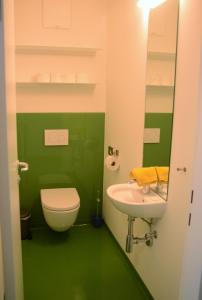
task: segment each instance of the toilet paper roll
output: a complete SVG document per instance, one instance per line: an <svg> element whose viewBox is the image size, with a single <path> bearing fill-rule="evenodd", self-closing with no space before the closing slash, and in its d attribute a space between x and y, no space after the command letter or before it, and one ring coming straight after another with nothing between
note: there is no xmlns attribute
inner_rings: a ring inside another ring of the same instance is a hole
<svg viewBox="0 0 202 300"><path fill-rule="evenodd" d="M120 162L119 157L112 155L110 155L106 157L105 160L105 165L107 168L108 169L112 171L117 171L120 167Z"/></svg>

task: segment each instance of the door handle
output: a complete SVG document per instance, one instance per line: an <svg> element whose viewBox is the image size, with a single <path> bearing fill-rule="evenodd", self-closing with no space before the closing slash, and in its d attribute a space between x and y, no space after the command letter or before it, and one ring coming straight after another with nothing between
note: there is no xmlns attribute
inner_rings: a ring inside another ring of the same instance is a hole
<svg viewBox="0 0 202 300"><path fill-rule="evenodd" d="M187 168L185 167L183 168L177 168L177 169L178 172L182 172L186 173L187 172Z"/></svg>
<svg viewBox="0 0 202 300"><path fill-rule="evenodd" d="M29 164L25 162L23 162L17 161L17 165L20 171L23 172L30 170L29 169Z"/></svg>

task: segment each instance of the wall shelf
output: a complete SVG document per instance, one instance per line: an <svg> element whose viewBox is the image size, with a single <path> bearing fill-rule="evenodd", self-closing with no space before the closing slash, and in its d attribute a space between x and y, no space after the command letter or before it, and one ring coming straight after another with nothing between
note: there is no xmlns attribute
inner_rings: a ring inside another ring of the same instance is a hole
<svg viewBox="0 0 202 300"><path fill-rule="evenodd" d="M82 55L95 55L96 53L99 49L97 48L92 47L66 46L68 47L60 46L52 46L32 45L16 45L16 50L15 50L17 54L61 54L59 55L64 54L69 55L67 54Z"/></svg>
<svg viewBox="0 0 202 300"><path fill-rule="evenodd" d="M152 51L148 51L148 58L153 59L173 59L173 61L176 57L176 53L172 52L174 53L170 52L162 52Z"/></svg>
<svg viewBox="0 0 202 300"><path fill-rule="evenodd" d="M158 88L169 89L174 89L174 85L168 85L154 84L147 84L146 87L149 88L155 88L160 89Z"/></svg>
<svg viewBox="0 0 202 300"><path fill-rule="evenodd" d="M17 81L16 84L17 87L37 87L41 86L43 87L54 86L58 87L59 86L65 86L69 87L73 86L82 87L92 87L96 85L96 83L92 82L81 83L75 82L76 83L60 82L29 82Z"/></svg>

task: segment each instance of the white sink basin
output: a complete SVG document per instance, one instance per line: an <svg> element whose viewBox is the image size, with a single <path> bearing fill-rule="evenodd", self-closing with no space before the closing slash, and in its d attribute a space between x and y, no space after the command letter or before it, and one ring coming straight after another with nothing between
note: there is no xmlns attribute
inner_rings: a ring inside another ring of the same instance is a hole
<svg viewBox="0 0 202 300"><path fill-rule="evenodd" d="M112 201L113 205L121 212L133 217L150 218L158 218L162 217L165 211L166 207L166 201L163 199L152 190L146 194L142 193L142 188L135 183L131 184L116 184L109 187L108 186L107 193Z"/></svg>

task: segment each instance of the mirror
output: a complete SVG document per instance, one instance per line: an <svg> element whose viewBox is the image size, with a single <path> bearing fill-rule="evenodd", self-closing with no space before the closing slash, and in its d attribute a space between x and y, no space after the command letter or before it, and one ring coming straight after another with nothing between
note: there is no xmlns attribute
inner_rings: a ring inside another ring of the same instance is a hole
<svg viewBox="0 0 202 300"><path fill-rule="evenodd" d="M179 4L177 0L168 0L150 12L148 34L147 72L146 83L146 97L145 120L144 146L143 161L143 166L170 166L170 159L172 132L173 112L175 89L175 79L176 59L177 39L178 17ZM163 184L159 190L161 196L165 199L167 196L167 190L168 184Z"/></svg>

